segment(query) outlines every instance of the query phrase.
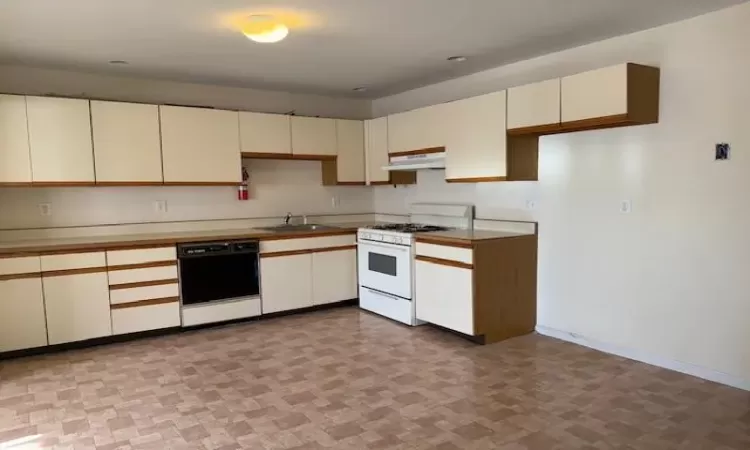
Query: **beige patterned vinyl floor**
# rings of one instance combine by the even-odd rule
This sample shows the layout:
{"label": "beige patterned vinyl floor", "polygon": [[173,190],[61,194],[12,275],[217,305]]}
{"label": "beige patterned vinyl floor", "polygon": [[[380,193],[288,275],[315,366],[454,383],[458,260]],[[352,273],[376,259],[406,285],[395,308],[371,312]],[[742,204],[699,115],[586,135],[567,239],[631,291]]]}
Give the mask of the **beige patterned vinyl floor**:
{"label": "beige patterned vinyl floor", "polygon": [[434,449],[439,450],[470,449],[750,449],[750,393],[535,335],[482,347],[431,327],[408,328],[351,307],[45,356],[0,362],[0,448],[13,442],[19,448],[132,449]]}

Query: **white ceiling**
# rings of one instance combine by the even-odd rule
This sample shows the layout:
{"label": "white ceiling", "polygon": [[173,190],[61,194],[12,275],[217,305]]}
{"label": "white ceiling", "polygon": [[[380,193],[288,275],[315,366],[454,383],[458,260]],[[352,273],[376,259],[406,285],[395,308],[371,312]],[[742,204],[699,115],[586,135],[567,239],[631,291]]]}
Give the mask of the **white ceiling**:
{"label": "white ceiling", "polygon": [[[262,0],[0,0],[0,62],[217,84],[349,96],[378,97],[551,52],[683,19],[744,2],[740,0]],[[292,34],[279,44],[255,44],[227,26],[227,18],[268,12],[291,16]],[[463,63],[448,63],[446,57],[465,54],[470,59]],[[109,60],[127,60],[129,65],[110,65]],[[353,93],[353,87],[368,86],[366,93]]]}

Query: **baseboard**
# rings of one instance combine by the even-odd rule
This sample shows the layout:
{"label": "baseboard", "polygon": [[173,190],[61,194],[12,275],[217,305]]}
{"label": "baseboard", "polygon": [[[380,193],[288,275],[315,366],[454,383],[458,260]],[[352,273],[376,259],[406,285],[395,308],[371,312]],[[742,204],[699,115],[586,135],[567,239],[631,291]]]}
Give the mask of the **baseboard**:
{"label": "baseboard", "polygon": [[750,391],[750,380],[739,377],[704,367],[666,358],[661,357],[634,349],[626,348],[593,340],[580,335],[543,326],[537,326],[536,330],[539,334],[580,345],[618,356],[675,371],[700,378],[744,390]]}

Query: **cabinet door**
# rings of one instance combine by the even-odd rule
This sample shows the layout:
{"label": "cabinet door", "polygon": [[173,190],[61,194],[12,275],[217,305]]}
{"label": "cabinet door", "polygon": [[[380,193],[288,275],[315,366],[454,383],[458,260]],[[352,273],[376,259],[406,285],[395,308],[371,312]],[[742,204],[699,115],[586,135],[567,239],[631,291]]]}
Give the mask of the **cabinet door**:
{"label": "cabinet door", "polygon": [[474,335],[474,323],[472,269],[459,268],[418,260],[416,260],[416,291],[415,295],[416,307],[416,315],[418,319],[469,335]]}
{"label": "cabinet door", "polygon": [[0,281],[0,352],[4,352],[44,346],[48,345],[45,318],[44,301],[41,278],[31,278]]}
{"label": "cabinet door", "polygon": [[197,108],[166,106],[160,106],[164,183],[241,183],[241,162],[239,136],[238,112]]}
{"label": "cabinet door", "polygon": [[275,257],[261,257],[260,264],[262,310],[264,314],[297,309],[313,306],[312,293],[312,253],[298,255]]}
{"label": "cabinet door", "polygon": [[561,111],[560,86],[560,78],[508,89],[508,108],[507,129],[512,129],[559,124]]}
{"label": "cabinet door", "polygon": [[446,127],[449,123],[446,114],[446,104],[441,104],[392,115],[388,117],[388,145],[389,153],[405,152],[445,146]]}
{"label": "cabinet door", "polygon": [[335,156],[337,153],[337,144],[336,119],[291,116],[292,138],[292,150],[295,155],[328,155]]}
{"label": "cabinet door", "polygon": [[97,183],[140,182],[149,182],[158,183],[163,182],[160,131],[158,105],[97,101],[91,101],[91,112],[96,178]]}
{"label": "cabinet door", "polygon": [[93,183],[95,179],[89,100],[40,97],[27,97],[27,108],[29,139],[31,154],[33,182],[54,182],[63,183],[78,182]]}
{"label": "cabinet door", "polygon": [[365,183],[365,169],[364,122],[356,120],[336,120],[337,142],[337,181],[340,183]]}
{"label": "cabinet door", "polygon": [[358,297],[357,267],[357,254],[355,249],[313,253],[313,270],[313,304],[318,305],[354,299]]}
{"label": "cabinet door", "polygon": [[378,119],[368,120],[365,124],[365,131],[367,179],[368,184],[390,182],[390,173],[382,168],[389,164],[388,140],[388,118],[384,117]]}
{"label": "cabinet door", "polygon": [[446,151],[446,179],[456,181],[502,181],[507,175],[506,148],[506,91],[470,98],[446,104],[449,123]]}
{"label": "cabinet door", "polygon": [[0,95],[0,183],[30,183],[32,179],[28,129],[26,109],[26,100],[25,96],[7,95]]}
{"label": "cabinet door", "polygon": [[43,284],[46,309],[47,326],[50,345],[79,341],[100,337],[112,335],[108,280],[106,272],[84,274],[43,277]]}
{"label": "cabinet door", "polygon": [[239,112],[241,152],[257,153],[288,154],[292,154],[291,131],[290,116],[278,114],[270,114],[247,112]]}
{"label": "cabinet door", "polygon": [[627,64],[619,65],[582,73],[562,78],[561,85],[561,92],[562,122],[567,122],[627,114],[627,86],[628,68]]}

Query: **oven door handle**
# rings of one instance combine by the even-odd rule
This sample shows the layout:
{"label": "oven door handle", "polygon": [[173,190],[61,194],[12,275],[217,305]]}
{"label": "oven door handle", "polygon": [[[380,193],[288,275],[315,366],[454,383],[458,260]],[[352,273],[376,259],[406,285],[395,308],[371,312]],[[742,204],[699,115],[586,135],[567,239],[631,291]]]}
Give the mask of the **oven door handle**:
{"label": "oven door handle", "polygon": [[359,245],[365,246],[369,246],[383,248],[405,252],[409,252],[411,247],[405,246],[401,246],[397,244],[390,244],[392,245],[385,244],[381,244],[367,241],[369,242],[359,242]]}
{"label": "oven door handle", "polygon": [[365,288],[367,291],[373,294],[393,299],[394,300],[404,300],[404,299],[395,295],[385,293],[381,291],[374,290],[369,288]]}

